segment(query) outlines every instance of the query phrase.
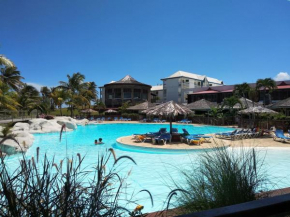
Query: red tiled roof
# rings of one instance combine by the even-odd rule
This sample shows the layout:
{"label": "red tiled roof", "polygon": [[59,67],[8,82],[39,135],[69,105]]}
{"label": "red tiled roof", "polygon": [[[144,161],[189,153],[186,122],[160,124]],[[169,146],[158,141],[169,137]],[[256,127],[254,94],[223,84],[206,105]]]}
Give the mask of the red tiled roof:
{"label": "red tiled roof", "polygon": [[290,85],[283,85],[281,86],[277,86],[277,89],[289,89],[290,87]]}
{"label": "red tiled roof", "polygon": [[208,94],[213,93],[217,93],[220,91],[210,90],[208,91],[204,91],[193,93],[194,94]]}

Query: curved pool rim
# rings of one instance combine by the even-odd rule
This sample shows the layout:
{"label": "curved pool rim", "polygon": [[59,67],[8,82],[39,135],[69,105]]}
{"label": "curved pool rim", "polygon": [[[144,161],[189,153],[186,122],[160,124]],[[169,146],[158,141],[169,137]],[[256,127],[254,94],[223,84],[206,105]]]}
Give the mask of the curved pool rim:
{"label": "curved pool rim", "polygon": [[208,151],[213,151],[217,149],[218,148],[226,148],[230,147],[230,145],[222,146],[224,147],[199,148],[195,148],[192,146],[193,148],[173,148],[175,149],[164,147],[165,146],[155,147],[148,147],[137,145],[126,144],[126,143],[119,141],[124,137],[119,137],[116,141],[116,143],[112,145],[113,147],[114,148],[125,151],[131,152],[135,152],[153,154],[184,154],[201,152]]}

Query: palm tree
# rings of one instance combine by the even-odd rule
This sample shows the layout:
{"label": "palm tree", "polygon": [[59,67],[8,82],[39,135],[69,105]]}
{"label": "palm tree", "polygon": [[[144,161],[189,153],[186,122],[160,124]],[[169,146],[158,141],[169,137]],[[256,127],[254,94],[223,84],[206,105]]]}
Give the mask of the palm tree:
{"label": "palm tree", "polygon": [[101,109],[106,109],[106,105],[101,101],[97,101],[94,106],[94,108],[98,110],[99,114]]}
{"label": "palm tree", "polygon": [[230,96],[232,97],[225,98],[223,102],[222,108],[224,108],[226,106],[228,107],[231,114],[233,114],[233,110],[234,112],[233,108],[237,103],[241,105],[242,108],[242,104],[240,100],[235,96]]}
{"label": "palm tree", "polygon": [[78,72],[76,74],[75,72],[72,76],[68,75],[67,76],[68,80],[67,82],[63,81],[60,81],[60,86],[58,86],[68,92],[68,99],[67,103],[69,106],[71,113],[71,118],[73,115],[73,110],[75,106],[80,102],[76,101],[79,100],[81,98],[80,94],[77,98],[76,96],[78,93],[82,91],[82,90],[86,85],[84,82],[85,76]]}
{"label": "palm tree", "polygon": [[0,55],[0,66],[3,65],[5,67],[15,67],[14,63],[9,59],[4,56],[5,55]]}
{"label": "palm tree", "polygon": [[0,73],[1,71],[0,77],[1,81],[5,83],[12,89],[18,92],[21,87],[23,86],[23,82],[20,80],[24,78],[21,76],[19,70],[18,72],[16,67],[4,67],[6,68],[1,68]]}
{"label": "palm tree", "polygon": [[0,81],[0,108],[3,109],[7,109],[13,111],[17,111],[17,106],[18,108],[19,104],[17,101],[17,93],[12,91],[10,91],[10,89],[8,85]]}
{"label": "palm tree", "polygon": [[62,116],[62,107],[63,103],[67,100],[68,96],[67,92],[64,89],[60,88],[54,88],[51,93],[50,96],[52,99],[55,105],[57,105],[60,111],[60,115]]}
{"label": "palm tree", "polygon": [[[250,88],[249,84],[245,82],[239,85],[235,85],[234,90],[234,94],[240,98],[240,97],[247,98],[249,94]],[[247,100],[245,100],[247,108],[249,107],[248,104]]]}
{"label": "palm tree", "polygon": [[271,92],[273,92],[273,90],[277,88],[276,82],[271,78],[267,78],[263,79],[258,79],[256,83],[256,88],[259,92],[261,89],[262,88],[264,88],[264,98],[263,102],[265,106],[266,103],[266,93],[270,95]]}
{"label": "palm tree", "polygon": [[22,108],[22,109],[27,110],[32,109],[30,108],[35,107],[36,104],[40,104],[41,103],[41,99],[38,90],[34,87],[30,85],[24,84],[22,89],[20,90],[19,94],[18,101]]}

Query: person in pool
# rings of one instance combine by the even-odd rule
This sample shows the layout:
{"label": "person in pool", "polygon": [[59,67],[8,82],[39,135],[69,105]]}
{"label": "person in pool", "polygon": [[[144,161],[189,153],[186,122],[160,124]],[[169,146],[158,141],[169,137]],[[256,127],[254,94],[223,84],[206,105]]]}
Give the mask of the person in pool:
{"label": "person in pool", "polygon": [[102,138],[99,138],[99,140],[95,140],[95,145],[104,144],[102,141]]}

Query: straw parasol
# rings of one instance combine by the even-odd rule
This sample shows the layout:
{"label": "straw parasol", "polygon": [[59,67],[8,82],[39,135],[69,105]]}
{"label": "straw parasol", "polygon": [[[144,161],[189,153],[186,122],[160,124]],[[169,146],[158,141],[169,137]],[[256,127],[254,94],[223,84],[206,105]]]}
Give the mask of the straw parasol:
{"label": "straw parasol", "polygon": [[252,100],[242,97],[239,99],[241,103],[242,104],[238,103],[232,107],[235,109],[247,108],[259,106],[259,104],[255,102],[252,101]]}
{"label": "straw parasol", "polygon": [[277,114],[278,112],[272,110],[261,106],[255,106],[257,107],[252,107],[239,111],[238,114],[253,114],[253,125],[254,127],[255,119],[255,114]]}
{"label": "straw parasol", "polygon": [[270,108],[277,109],[281,109],[290,108],[290,98],[289,98],[282,100],[272,105]]}
{"label": "straw parasol", "polygon": [[277,112],[267,108],[260,106],[255,106],[257,107],[252,107],[242,110],[237,113],[242,114],[254,114],[252,113],[257,114],[276,114]]}
{"label": "straw parasol", "polygon": [[89,113],[96,112],[96,111],[90,108],[88,109],[84,109],[80,111],[84,113]]}
{"label": "straw parasol", "polygon": [[183,106],[178,104],[173,101],[169,101],[169,102],[164,103],[148,109],[143,112],[147,114],[147,115],[151,115],[166,116],[170,118],[170,133],[172,133],[172,117],[179,115],[177,114],[186,115],[191,113],[193,112],[189,109]]}
{"label": "straw parasol", "polygon": [[217,103],[211,102],[207,100],[203,99],[202,99],[200,100],[199,100],[189,104],[186,106],[188,109],[201,111],[208,111],[212,109],[210,108],[217,107]]}
{"label": "straw parasol", "polygon": [[127,110],[138,111],[142,111],[154,106],[156,105],[152,103],[150,103],[147,101],[133,106],[128,107]]}
{"label": "straw parasol", "polygon": [[110,110],[105,111],[105,113],[117,113],[117,111],[112,109],[108,109]]}

